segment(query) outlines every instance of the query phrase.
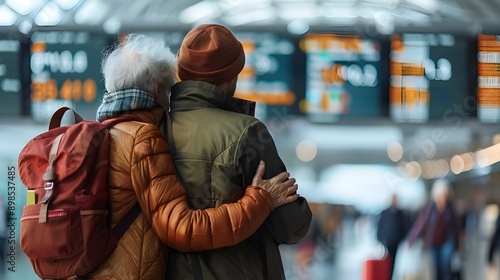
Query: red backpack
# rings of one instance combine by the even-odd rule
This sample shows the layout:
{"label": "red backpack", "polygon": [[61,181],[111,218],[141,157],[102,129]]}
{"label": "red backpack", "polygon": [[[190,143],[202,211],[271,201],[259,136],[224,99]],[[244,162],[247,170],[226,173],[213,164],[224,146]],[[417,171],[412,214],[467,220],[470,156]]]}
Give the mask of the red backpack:
{"label": "red backpack", "polygon": [[[73,279],[90,273],[109,256],[128,227],[141,211],[138,203],[112,230],[110,222],[111,215],[107,182],[108,164],[109,128],[120,122],[136,119],[132,117],[123,117],[102,123],[94,121],[83,120],[78,114],[68,107],[62,107],[53,114],[48,131],[37,136],[28,142],[21,152],[18,158],[20,178],[31,196],[35,196],[34,203],[23,208],[20,229],[20,238],[21,248],[30,260],[37,275],[44,279]],[[60,127],[62,117],[70,109],[75,119],[75,124]]]}

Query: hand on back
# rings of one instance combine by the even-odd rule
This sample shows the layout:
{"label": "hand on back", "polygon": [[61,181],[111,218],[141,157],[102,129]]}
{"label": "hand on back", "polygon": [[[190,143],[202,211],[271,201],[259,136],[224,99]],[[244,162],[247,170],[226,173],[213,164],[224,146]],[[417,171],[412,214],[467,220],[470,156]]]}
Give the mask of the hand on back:
{"label": "hand on back", "polygon": [[283,172],[270,179],[261,179],[265,172],[265,165],[264,161],[260,161],[258,168],[254,177],[252,181],[252,185],[263,189],[267,191],[270,195],[272,199],[274,208],[278,207],[285,204],[295,201],[299,196],[297,193],[298,187],[294,178],[289,178],[290,174],[287,172]]}

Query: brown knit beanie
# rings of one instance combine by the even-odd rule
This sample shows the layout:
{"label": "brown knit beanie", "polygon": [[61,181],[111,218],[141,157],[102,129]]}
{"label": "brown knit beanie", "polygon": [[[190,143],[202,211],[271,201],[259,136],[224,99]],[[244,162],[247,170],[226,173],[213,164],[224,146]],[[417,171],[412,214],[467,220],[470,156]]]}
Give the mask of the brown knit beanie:
{"label": "brown knit beanie", "polygon": [[242,44],[236,38],[230,30],[224,26],[216,24],[205,24],[200,25],[193,29],[185,36],[178,54],[178,75],[181,81],[189,80],[204,81],[216,85],[233,80],[240,73],[244,66],[245,62],[245,56]]}

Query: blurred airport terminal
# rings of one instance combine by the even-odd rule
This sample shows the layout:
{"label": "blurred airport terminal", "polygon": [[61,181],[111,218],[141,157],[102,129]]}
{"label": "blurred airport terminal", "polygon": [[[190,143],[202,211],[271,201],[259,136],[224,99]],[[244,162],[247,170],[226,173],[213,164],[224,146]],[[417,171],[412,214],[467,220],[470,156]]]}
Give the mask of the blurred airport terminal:
{"label": "blurred airport terminal", "polygon": [[246,65],[238,79],[237,97],[257,101],[256,117],[264,121],[274,138],[282,159],[299,185],[299,193],[310,202],[315,217],[308,236],[298,244],[281,247],[287,278],[291,280],[386,280],[383,272],[373,272],[373,266],[383,266],[387,251],[380,240],[381,213],[389,207],[395,195],[406,225],[394,263],[393,279],[435,279],[432,252],[425,244],[423,234],[411,241],[410,235],[418,231],[419,219],[432,201],[435,182],[447,182],[449,186],[449,203],[458,222],[453,232],[458,237],[451,256],[452,279],[481,280],[500,279],[500,200],[500,0],[121,0],[0,0],[0,187],[0,196],[8,207],[6,246],[0,266],[0,280],[37,279],[19,244],[19,226],[22,209],[26,202],[26,189],[18,178],[17,157],[27,141],[47,129],[50,116],[59,106],[70,106],[87,119],[93,119],[103,96],[104,85],[100,69],[101,58],[121,37],[131,33],[141,33],[162,38],[175,54],[189,28],[202,23],[220,23],[229,27],[243,44],[246,52]]}

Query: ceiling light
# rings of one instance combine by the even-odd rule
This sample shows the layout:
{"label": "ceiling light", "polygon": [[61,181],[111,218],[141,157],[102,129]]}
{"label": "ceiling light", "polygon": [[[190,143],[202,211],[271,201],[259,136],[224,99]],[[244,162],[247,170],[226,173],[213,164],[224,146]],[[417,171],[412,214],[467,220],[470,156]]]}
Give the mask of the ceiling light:
{"label": "ceiling light", "polygon": [[336,7],[352,7],[357,5],[357,1],[359,0],[323,0],[322,2],[321,0],[322,5],[326,5],[331,7],[335,6]]}
{"label": "ceiling light", "polygon": [[41,6],[47,0],[6,0],[5,3],[13,10],[21,15],[27,15],[33,11],[35,9]]}
{"label": "ceiling light", "polygon": [[387,147],[387,154],[390,159],[394,162],[397,162],[402,159],[402,158],[404,154],[404,149],[402,145],[397,141],[393,141],[392,143],[391,141]]}
{"label": "ceiling light", "polygon": [[182,23],[193,23],[208,18],[214,18],[220,16],[220,7],[215,2],[209,1],[201,1],[185,9],[179,14],[179,18]]}
{"label": "ceiling light", "polygon": [[408,178],[416,180],[417,179],[421,177],[422,173],[422,169],[421,165],[417,162],[416,161],[412,161],[412,162],[403,163],[403,164],[399,166],[402,168],[403,174],[404,174],[409,177]]}
{"label": "ceiling light", "polygon": [[298,19],[291,21],[287,26],[287,30],[292,34],[296,35],[300,35],[304,34],[308,32],[310,28],[309,24],[305,21]]}
{"label": "ceiling light", "polygon": [[459,155],[455,155],[451,158],[450,162],[450,166],[451,170],[454,174],[459,174],[465,171],[465,163],[464,158]]}
{"label": "ceiling light", "polygon": [[427,11],[432,13],[436,12],[439,8],[439,3],[435,0],[407,0],[405,1],[416,6]]}
{"label": "ceiling light", "polygon": [[267,5],[271,4],[271,0],[254,0],[250,1],[240,0],[218,0],[222,8],[229,9],[240,8],[244,6],[249,6],[254,7],[257,5],[265,4]]}
{"label": "ceiling light", "polygon": [[80,1],[81,0],[54,0],[59,6],[61,8],[65,10],[69,10],[76,6]]}
{"label": "ceiling light", "polygon": [[312,161],[316,156],[317,154],[317,147],[315,143],[309,140],[304,140],[297,144],[296,149],[296,155],[301,161],[306,162]]}
{"label": "ceiling light", "polygon": [[306,5],[302,5],[296,4],[298,5],[285,5],[278,7],[279,15],[282,19],[288,20],[303,19],[317,18],[320,16],[317,11],[315,6],[314,5],[304,4]]}
{"label": "ceiling light", "polygon": [[11,26],[16,23],[17,19],[17,15],[10,9],[4,5],[0,5],[0,26]]}
{"label": "ceiling light", "polygon": [[381,34],[385,35],[389,35],[393,33],[395,28],[393,20],[392,15],[387,12],[383,11],[380,11],[373,14],[373,18],[375,22],[375,26],[377,31]]}
{"label": "ceiling light", "polygon": [[111,34],[115,34],[119,32],[121,25],[121,19],[115,16],[109,19],[103,24],[103,28],[106,33]]}
{"label": "ceiling light", "polygon": [[28,34],[32,29],[32,22],[29,20],[23,20],[19,25],[19,31],[24,34]]}
{"label": "ceiling light", "polygon": [[58,24],[61,20],[63,16],[62,11],[54,2],[49,2],[38,12],[35,18],[35,23],[39,26],[54,26]]}
{"label": "ceiling light", "polygon": [[82,4],[75,14],[74,19],[76,23],[82,25],[87,24],[94,25],[98,24],[105,15],[108,9],[109,9],[109,5],[105,2],[101,0],[88,0],[82,3]]}
{"label": "ceiling light", "polygon": [[395,8],[399,6],[402,0],[363,0],[363,5],[371,7],[391,8],[391,9]]}
{"label": "ceiling light", "polygon": [[439,178],[443,178],[447,176],[450,171],[450,166],[447,160],[443,159],[439,159],[438,161],[437,159],[437,165],[439,172],[438,176]]}
{"label": "ceiling light", "polygon": [[237,26],[238,25],[249,24],[257,22],[275,18],[276,16],[274,10],[266,8],[261,10],[254,10],[246,12],[238,13],[234,13],[230,15],[225,16],[224,19],[229,25]]}
{"label": "ceiling light", "polygon": [[427,179],[435,178],[437,176],[436,171],[436,162],[432,160],[427,160],[422,163],[421,162],[422,172],[422,178]]}
{"label": "ceiling light", "polygon": [[482,168],[491,165],[500,161],[500,144],[497,144],[478,151],[476,155],[477,159],[477,165]]}

